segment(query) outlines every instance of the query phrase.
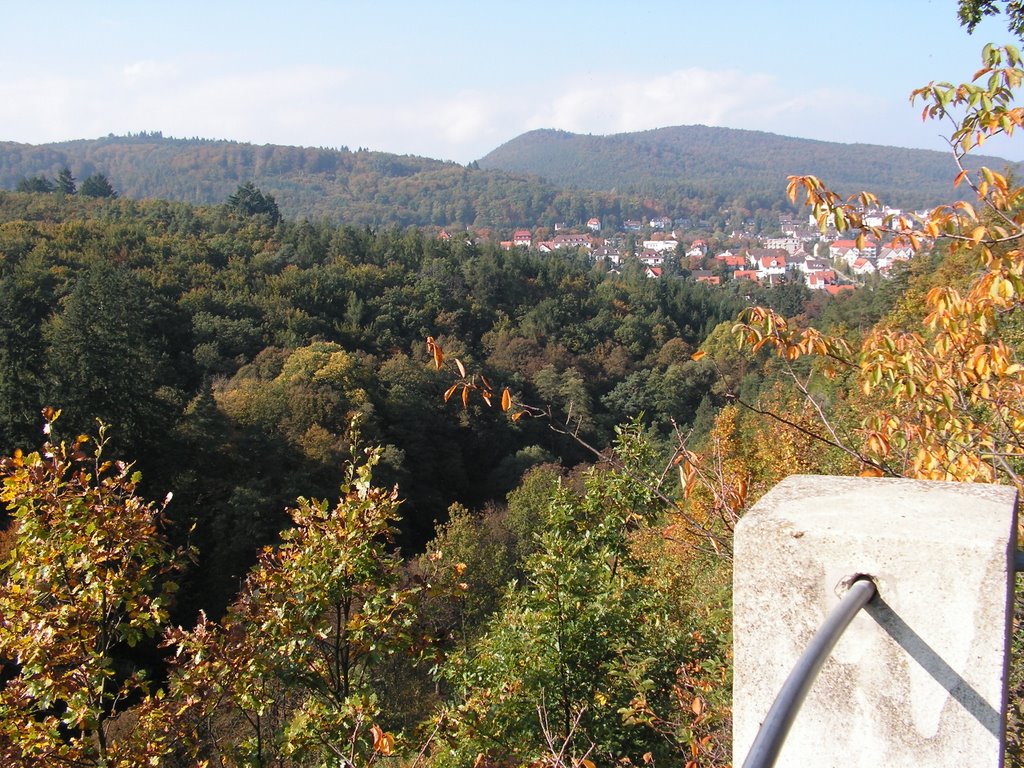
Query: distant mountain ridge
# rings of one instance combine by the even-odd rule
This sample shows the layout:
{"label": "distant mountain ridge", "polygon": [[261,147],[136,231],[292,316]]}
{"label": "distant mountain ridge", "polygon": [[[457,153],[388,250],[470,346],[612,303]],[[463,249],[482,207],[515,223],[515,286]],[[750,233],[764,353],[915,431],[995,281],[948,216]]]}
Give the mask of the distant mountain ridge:
{"label": "distant mountain ridge", "polygon": [[[773,194],[784,188],[787,175],[816,175],[847,195],[868,189],[879,194],[885,202],[906,207],[932,206],[953,197],[952,182],[957,172],[949,153],[863,144],[846,144],[788,137],[758,131],[691,125],[609,135],[584,135],[549,129],[532,130],[504,144],[479,160],[480,168],[538,175],[555,184],[598,190],[642,190],[654,192],[683,185],[697,192],[716,192],[730,196],[739,192]],[[973,165],[1020,168],[1015,164],[996,157],[973,157]]]}
{"label": "distant mountain ridge", "polygon": [[[251,144],[222,140],[168,138],[156,133],[32,145],[0,141],[0,189],[13,189],[22,178],[43,175],[53,177],[66,165],[80,181],[97,171],[106,175],[120,194],[131,199],[156,198],[202,204],[220,204],[242,184],[251,181],[275,197],[284,216],[372,226],[417,226],[495,228],[550,226],[562,222],[582,224],[594,215],[612,227],[628,218],[643,219],[652,215],[726,217],[728,211],[759,212],[766,217],[788,206],[784,193],[787,174],[815,173],[841,192],[875,191],[887,203],[909,208],[935,205],[953,198],[953,163],[945,153],[867,145],[847,145],[778,136],[760,132],[698,126],[681,126],[608,136],[587,136],[552,130],[537,130],[521,135],[468,166],[428,158],[374,151]],[[1018,167],[997,158],[975,158],[995,168]]]}

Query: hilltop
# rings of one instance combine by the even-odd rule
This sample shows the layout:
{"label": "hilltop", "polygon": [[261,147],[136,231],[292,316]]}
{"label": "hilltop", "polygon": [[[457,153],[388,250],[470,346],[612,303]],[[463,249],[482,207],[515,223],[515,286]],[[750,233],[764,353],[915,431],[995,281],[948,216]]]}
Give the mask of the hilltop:
{"label": "hilltop", "polygon": [[[528,132],[506,143],[479,160],[480,168],[539,175],[554,184],[598,190],[643,191],[656,195],[686,189],[691,195],[715,194],[729,198],[736,196],[777,196],[791,174],[820,176],[842,193],[851,194],[867,189],[879,194],[888,204],[908,208],[930,207],[949,199],[956,169],[948,153],[863,144],[845,144],[788,137],[764,132],[692,125],[602,136],[543,129]],[[997,157],[974,157],[972,167],[984,164],[997,169],[1016,165]]]}

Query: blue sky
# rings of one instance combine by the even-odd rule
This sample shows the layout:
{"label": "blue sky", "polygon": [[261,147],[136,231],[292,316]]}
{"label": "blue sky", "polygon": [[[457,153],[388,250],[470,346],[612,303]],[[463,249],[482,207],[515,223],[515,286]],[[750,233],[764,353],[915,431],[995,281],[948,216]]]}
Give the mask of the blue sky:
{"label": "blue sky", "polygon": [[[854,3],[763,1],[570,2],[522,0],[494,5],[486,0],[283,2],[82,2],[9,3],[4,10],[5,41],[0,51],[0,140],[38,143],[142,131],[263,143],[372,149],[468,162],[528,130],[545,127],[600,134],[700,123],[833,141],[944,149],[947,126],[923,122],[908,100],[911,90],[932,80],[966,80],[978,67],[983,43],[1011,41],[1002,20],[989,20],[971,37],[957,23],[955,0],[864,0]],[[985,147],[992,154],[1024,161],[1024,140]]]}

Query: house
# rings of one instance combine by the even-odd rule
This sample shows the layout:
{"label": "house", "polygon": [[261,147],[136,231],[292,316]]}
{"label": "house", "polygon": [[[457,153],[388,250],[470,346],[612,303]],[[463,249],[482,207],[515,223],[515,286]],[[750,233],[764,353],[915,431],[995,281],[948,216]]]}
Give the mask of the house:
{"label": "house", "polygon": [[662,268],[657,266],[647,266],[644,272],[645,276],[651,278],[659,278],[662,276],[663,272]]}
{"label": "house", "polygon": [[805,273],[805,283],[807,287],[813,290],[823,290],[834,283],[835,279],[835,272],[832,270],[823,270]]}
{"label": "house", "polygon": [[876,266],[871,260],[864,257],[860,257],[851,264],[851,269],[854,274],[861,276],[874,273],[876,272]]}
{"label": "house", "polygon": [[715,261],[730,269],[741,269],[746,266],[746,260],[744,256],[740,255],[734,255],[728,251],[723,252],[714,257]]}
{"label": "house", "polygon": [[733,274],[733,279],[739,280],[743,279],[755,282],[759,282],[759,276],[757,270],[736,270]]}
{"label": "house", "polygon": [[843,284],[841,285],[828,285],[825,289],[831,296],[836,296],[842,293],[854,290],[854,285]]}
{"label": "house", "polygon": [[624,231],[639,231],[642,227],[642,222],[638,220],[628,219],[623,222]]}
{"label": "house", "polygon": [[760,280],[766,280],[770,283],[777,282],[777,279],[785,275],[787,270],[787,263],[785,258],[781,255],[761,256],[757,266],[757,270]]}
{"label": "house", "polygon": [[532,245],[532,235],[530,231],[525,229],[519,229],[514,232],[512,240],[513,244],[517,246],[523,246],[529,249]]}
{"label": "house", "polygon": [[649,249],[645,249],[638,252],[637,256],[641,263],[648,266],[660,266],[664,260],[664,255],[657,251]]}
{"label": "house", "polygon": [[791,255],[795,253],[798,249],[802,248],[802,242],[798,239],[794,237],[784,237],[780,238],[767,238],[764,242],[765,249],[780,250],[784,250]]}
{"label": "house", "polygon": [[695,270],[690,274],[697,282],[706,283],[712,285],[720,285],[721,281],[720,276],[709,270]]}
{"label": "house", "polygon": [[646,240],[642,242],[642,247],[647,250],[652,250],[660,252],[675,251],[678,245],[678,241],[670,239],[666,239],[664,240]]}
{"label": "house", "polygon": [[888,266],[897,261],[908,261],[913,258],[914,253],[909,244],[897,245],[891,242],[882,245],[879,250],[878,256],[876,260],[876,265],[880,268]]}
{"label": "house", "polygon": [[819,259],[809,258],[798,265],[799,270],[807,274],[818,272],[830,269],[829,265]]}
{"label": "house", "polygon": [[829,247],[829,255],[831,259],[846,261],[850,263],[861,255],[855,240],[841,239],[831,243]]}
{"label": "house", "polygon": [[621,263],[623,256],[623,252],[618,248],[603,246],[592,251],[592,257],[595,263],[603,261],[609,264],[617,266]]}
{"label": "house", "polygon": [[686,251],[686,256],[690,258],[703,258],[707,256],[708,250],[708,244],[702,239],[694,240],[689,250]]}
{"label": "house", "polygon": [[660,230],[671,229],[673,223],[671,218],[663,216],[650,218],[650,225],[652,229],[658,229]]}
{"label": "house", "polygon": [[587,228],[594,232],[600,232],[601,228],[601,223],[599,218],[593,217],[588,220],[586,224]]}
{"label": "house", "polygon": [[555,250],[565,248],[578,248],[583,247],[589,249],[593,248],[593,242],[590,235],[584,234],[558,234],[550,241]]}
{"label": "house", "polygon": [[748,264],[755,269],[759,267],[761,260],[766,257],[780,257],[785,260],[789,253],[782,249],[751,248],[746,251]]}
{"label": "house", "polygon": [[877,244],[872,241],[868,240],[863,241],[863,247],[859,248],[855,240],[842,239],[834,241],[829,248],[829,254],[832,259],[845,261],[851,267],[857,259],[863,257],[873,259],[877,256]]}

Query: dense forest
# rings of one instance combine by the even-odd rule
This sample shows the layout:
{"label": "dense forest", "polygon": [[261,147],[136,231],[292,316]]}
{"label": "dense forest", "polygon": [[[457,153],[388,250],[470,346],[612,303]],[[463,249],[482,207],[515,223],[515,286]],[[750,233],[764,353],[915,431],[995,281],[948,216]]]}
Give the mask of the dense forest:
{"label": "dense forest", "polygon": [[[61,431],[88,432],[97,418],[109,425],[113,448],[138,462],[149,490],[175,490],[174,513],[197,521],[203,552],[226,570],[211,576],[222,599],[261,545],[277,536],[285,503],[300,493],[328,495],[336,483],[344,430],[353,411],[363,414],[364,438],[386,448],[378,476],[404,490],[404,543],[419,549],[453,501],[473,506],[505,496],[527,466],[559,457],[570,464],[585,457],[576,446],[538,423],[511,424],[492,413],[460,414],[441,400],[446,381],[428,370],[423,341],[431,335],[509,386],[524,400],[572,409],[582,434],[595,445],[608,444],[614,427],[642,414],[646,424],[704,425],[723,399],[712,390],[712,367],[689,356],[718,324],[731,318],[752,298],[748,294],[682,280],[649,280],[638,267],[609,276],[579,255],[546,255],[426,237],[418,231],[384,230],[288,221],[228,204],[206,208],[166,202],[5,192],[0,199],[0,250],[3,254],[0,439],[5,451],[31,448],[39,437],[41,407],[61,407]],[[801,309],[807,290],[795,285],[757,294],[791,313]]]}
{"label": "dense forest", "polygon": [[[727,569],[711,568],[687,517],[660,546],[650,541],[674,492],[658,467],[686,441],[718,440],[737,423],[728,403],[770,390],[776,374],[736,349],[728,331],[740,310],[753,302],[848,329],[869,327],[900,294],[900,280],[828,304],[797,284],[769,289],[706,286],[677,275],[651,281],[637,265],[610,275],[581,255],[543,254],[429,237],[416,230],[381,229],[290,221],[253,185],[244,185],[217,206],[49,193],[0,193],[0,392],[0,438],[9,457],[7,547],[26,565],[57,557],[23,514],[44,499],[83,498],[83,511],[107,509],[117,551],[141,546],[129,563],[151,563],[156,582],[141,572],[131,582],[160,594],[126,591],[120,604],[157,599],[154,616],[117,619],[135,650],[113,641],[98,657],[170,677],[178,695],[219,705],[204,714],[182,705],[196,731],[185,743],[222,759],[258,765],[285,747],[299,711],[252,723],[253,691],[226,692],[211,659],[245,658],[261,667],[238,684],[294,686],[287,649],[305,648],[266,623],[266,602],[306,594],[311,648],[334,636],[320,623],[331,607],[312,598],[327,582],[299,584],[359,552],[360,579],[337,582],[351,608],[395,600],[382,614],[362,615],[388,654],[351,662],[377,735],[351,748],[389,749],[394,733],[414,742],[454,691],[497,692],[524,673],[483,661],[495,653],[531,658],[530,638],[551,636],[560,621],[545,601],[564,588],[566,600],[596,601],[576,626],[571,656],[538,659],[534,687],[567,670],[606,704],[584,715],[568,690],[539,732],[530,689],[506,699],[494,717],[529,751],[547,727],[565,733],[580,727],[608,753],[643,755],[654,738],[665,757],[700,746],[717,760],[724,754]],[[496,748],[478,722],[492,704],[472,694],[461,717],[451,713],[433,759],[455,765]],[[486,376],[515,404],[512,415],[478,397],[449,397],[460,376]],[[186,627],[174,642],[182,659],[169,668],[154,644],[156,627],[166,619]],[[671,694],[681,657],[708,661],[686,672],[704,693]],[[778,433],[749,431],[750,451],[778,453]],[[703,570],[698,625],[689,620],[694,568]],[[651,679],[648,703],[640,707],[632,674]],[[656,562],[659,547],[683,547],[689,566],[673,557]],[[304,742],[293,748],[316,764],[325,746]],[[117,731],[115,712],[106,711],[93,734]],[[626,626],[650,628],[623,646],[617,641]],[[117,674],[132,701],[146,688]],[[635,709],[635,728],[620,729],[623,707]],[[245,722],[273,741],[253,746]],[[348,715],[334,725],[355,740],[352,722]],[[303,707],[299,708],[313,729],[324,723]],[[607,533],[579,540],[580,526]],[[343,538],[330,521],[350,520]],[[97,577],[70,581],[85,590]],[[242,645],[218,645],[240,635]]]}

